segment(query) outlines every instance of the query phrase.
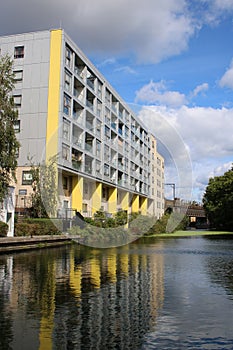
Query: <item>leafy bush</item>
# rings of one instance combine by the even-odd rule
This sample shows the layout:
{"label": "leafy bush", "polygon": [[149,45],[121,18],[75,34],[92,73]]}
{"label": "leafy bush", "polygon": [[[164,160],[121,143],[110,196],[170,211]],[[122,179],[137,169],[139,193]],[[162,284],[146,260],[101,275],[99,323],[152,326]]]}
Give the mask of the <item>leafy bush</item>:
{"label": "leafy bush", "polygon": [[0,237],[6,237],[8,232],[8,226],[5,222],[1,222],[0,220]]}
{"label": "leafy bush", "polygon": [[39,225],[26,223],[27,222],[23,222],[15,224],[15,230],[14,235],[15,237],[24,236],[32,236],[37,234],[39,230]]}
{"label": "leafy bush", "polygon": [[[172,232],[179,230],[185,230],[188,224],[188,218],[186,215],[173,213],[166,213],[159,219],[158,219],[151,229],[148,231],[148,235],[159,234],[167,233],[166,232],[169,226],[168,223],[169,219],[171,218],[170,222],[169,222],[174,228]],[[174,222],[174,225],[171,223]]]}
{"label": "leafy bush", "polygon": [[21,223],[17,223],[15,226],[15,236],[30,236],[51,235],[56,235],[61,233],[62,223],[61,221],[58,221],[55,226],[53,222],[49,219],[26,219],[25,221]]}

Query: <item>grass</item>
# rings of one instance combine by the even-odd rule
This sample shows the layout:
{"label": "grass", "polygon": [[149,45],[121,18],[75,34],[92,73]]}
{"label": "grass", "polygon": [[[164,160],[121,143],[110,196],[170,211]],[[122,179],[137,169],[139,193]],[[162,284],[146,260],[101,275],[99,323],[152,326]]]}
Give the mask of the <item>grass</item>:
{"label": "grass", "polygon": [[155,234],[148,236],[144,236],[147,237],[157,237],[164,238],[168,237],[171,238],[186,237],[197,236],[216,235],[233,235],[233,232],[225,231],[218,231],[200,230],[201,231],[195,230],[190,230],[185,231],[176,231],[172,233],[169,233]]}

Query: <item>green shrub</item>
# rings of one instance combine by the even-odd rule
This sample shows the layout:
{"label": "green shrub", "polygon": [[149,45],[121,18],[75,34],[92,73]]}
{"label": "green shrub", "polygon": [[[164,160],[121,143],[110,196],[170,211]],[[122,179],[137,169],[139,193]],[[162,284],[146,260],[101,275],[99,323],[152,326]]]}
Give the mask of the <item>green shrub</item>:
{"label": "green shrub", "polygon": [[49,219],[26,219],[21,223],[17,223],[15,226],[15,236],[31,236],[52,235],[56,235],[61,233],[62,229],[62,222],[58,221],[55,226],[53,222]]}
{"label": "green shrub", "polygon": [[8,226],[5,222],[1,222],[0,220],[0,237],[6,237],[8,232]]}
{"label": "green shrub", "polygon": [[26,223],[27,222],[23,222],[15,224],[15,229],[14,236],[18,237],[21,236],[32,236],[37,234],[35,233],[39,231],[39,225]]}

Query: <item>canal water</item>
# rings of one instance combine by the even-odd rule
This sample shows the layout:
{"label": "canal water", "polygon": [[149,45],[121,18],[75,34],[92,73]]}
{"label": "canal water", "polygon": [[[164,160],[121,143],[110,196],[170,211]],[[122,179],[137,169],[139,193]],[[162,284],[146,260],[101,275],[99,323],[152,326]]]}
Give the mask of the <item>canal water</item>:
{"label": "canal water", "polygon": [[190,349],[233,349],[233,237],[213,237],[154,239],[146,238],[122,247],[107,249],[95,249],[74,244],[57,248],[51,248],[4,255],[0,255],[0,349],[44,350],[55,349],[61,350],[70,349]]}

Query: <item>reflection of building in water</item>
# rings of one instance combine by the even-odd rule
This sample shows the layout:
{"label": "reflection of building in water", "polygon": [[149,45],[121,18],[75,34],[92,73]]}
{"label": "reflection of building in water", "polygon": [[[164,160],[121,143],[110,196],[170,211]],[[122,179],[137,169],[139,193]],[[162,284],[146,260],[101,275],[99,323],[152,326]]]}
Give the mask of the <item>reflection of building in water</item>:
{"label": "reflection of building in water", "polygon": [[[81,349],[82,347],[99,349],[106,348],[110,349],[119,346],[122,348],[137,348],[140,344],[140,340],[142,336],[155,322],[158,309],[162,306],[164,297],[163,282],[163,259],[162,254],[157,254],[147,255],[138,253],[137,248],[134,254],[129,254],[128,245],[120,249],[96,250],[92,257],[84,263],[75,265],[71,256],[70,285],[73,294],[76,298],[76,304],[73,305],[72,330],[68,323],[72,320],[67,318],[66,325],[69,335],[69,339],[73,339],[72,346],[76,349]],[[68,334],[62,334],[65,339]]]}
{"label": "reflection of building in water", "polygon": [[11,344],[16,349],[18,345],[25,350],[30,349],[33,343],[34,348],[46,350],[53,349],[114,349],[118,348],[131,349],[139,348],[144,334],[149,331],[156,321],[158,309],[162,306],[164,297],[163,256],[155,251],[151,253],[141,251],[141,245],[135,244],[118,248],[97,250],[75,246],[70,249],[68,254],[61,259],[55,259],[49,254],[45,256],[35,255],[30,263],[27,257],[15,260],[13,265],[11,281],[12,285],[9,297],[11,301],[12,315],[11,326],[14,334],[14,338]]}

